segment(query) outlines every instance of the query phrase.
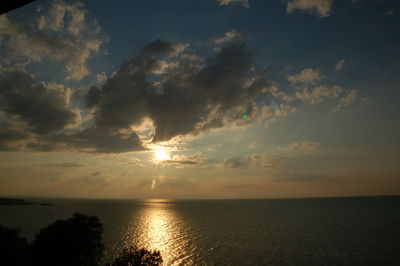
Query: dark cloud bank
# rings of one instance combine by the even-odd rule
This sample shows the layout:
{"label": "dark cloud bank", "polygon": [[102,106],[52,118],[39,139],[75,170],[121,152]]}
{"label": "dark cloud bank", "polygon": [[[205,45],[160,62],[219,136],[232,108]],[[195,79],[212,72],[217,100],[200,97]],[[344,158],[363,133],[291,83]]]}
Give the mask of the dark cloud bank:
{"label": "dark cloud bank", "polygon": [[252,66],[252,55],[247,51],[244,43],[236,41],[226,43],[210,58],[204,59],[192,54],[182,52],[179,45],[168,42],[157,40],[142,49],[137,56],[124,62],[118,71],[111,76],[102,86],[92,86],[84,97],[86,107],[92,111],[94,116],[90,125],[83,129],[70,128],[77,118],[75,113],[68,106],[65,93],[47,88],[44,84],[36,82],[29,74],[19,71],[4,71],[0,75],[0,98],[2,117],[0,127],[0,148],[5,149],[15,149],[22,140],[29,149],[45,151],[71,149],[89,152],[106,153],[119,153],[144,149],[141,141],[137,134],[129,128],[137,126],[146,118],[152,119],[155,129],[154,142],[165,141],[177,136],[186,135],[195,135],[208,130],[221,127],[242,120],[243,112],[250,116],[257,110],[255,99],[268,91],[270,85],[263,75],[257,75]]}
{"label": "dark cloud bank", "polygon": [[23,121],[27,123],[31,131],[38,134],[46,134],[56,132],[65,128],[65,126],[74,121],[75,117],[73,112],[66,108],[65,103],[65,96],[62,92],[47,89],[43,84],[35,84],[34,79],[26,73],[19,71],[4,72],[0,76],[0,96],[1,110],[9,116],[17,116]]}

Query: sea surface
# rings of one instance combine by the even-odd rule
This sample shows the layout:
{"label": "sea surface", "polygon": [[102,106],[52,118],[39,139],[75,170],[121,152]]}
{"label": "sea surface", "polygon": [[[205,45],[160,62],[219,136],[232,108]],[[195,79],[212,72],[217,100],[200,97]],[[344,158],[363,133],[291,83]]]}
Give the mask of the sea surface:
{"label": "sea surface", "polygon": [[400,265],[400,197],[356,197],[350,198],[300,199],[225,200],[198,200],[178,201],[156,200],[89,200],[67,199],[27,199],[37,202],[48,202],[53,206],[28,205],[24,206],[0,206],[0,224],[11,227],[21,228],[21,234],[31,241],[38,230],[61,218],[69,218],[75,211],[98,216],[104,227],[103,237],[106,247],[105,262],[116,256],[123,246],[132,245],[160,250],[165,265],[346,265]]}

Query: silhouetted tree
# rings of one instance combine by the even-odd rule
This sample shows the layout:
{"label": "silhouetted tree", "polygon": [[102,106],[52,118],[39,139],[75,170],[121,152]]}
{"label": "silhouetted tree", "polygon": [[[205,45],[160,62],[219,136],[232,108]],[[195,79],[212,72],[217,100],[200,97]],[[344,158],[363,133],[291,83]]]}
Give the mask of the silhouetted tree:
{"label": "silhouetted tree", "polygon": [[113,262],[108,264],[108,266],[157,266],[162,264],[163,260],[159,251],[152,251],[142,248],[140,249],[136,247],[131,247],[123,249],[122,253],[119,257],[115,258]]}
{"label": "silhouetted tree", "polygon": [[[20,230],[8,228],[0,225],[0,266],[47,266],[51,265],[68,266],[97,266],[101,261],[104,249],[102,241],[102,236],[103,228],[97,217],[84,215],[79,213],[74,213],[72,218],[64,220],[57,220],[52,224],[40,230],[32,244],[28,245],[27,239],[19,236]],[[106,265],[115,266],[157,266],[162,264],[163,260],[159,251],[153,251],[142,248],[132,247],[124,249],[119,257],[115,258],[113,262]]]}
{"label": "silhouetted tree", "polygon": [[5,266],[24,266],[29,265],[29,257],[28,244],[26,239],[19,236],[20,231],[19,229],[7,228],[1,225],[0,226],[0,265]]}
{"label": "silhouetted tree", "polygon": [[102,242],[102,237],[103,227],[96,216],[89,216],[78,213],[74,213],[72,218],[64,220],[58,220],[47,227],[41,229],[35,238],[31,246],[31,256],[33,265],[42,265],[40,266],[53,265],[68,266],[77,265],[94,266],[99,264],[103,254],[104,246]]}

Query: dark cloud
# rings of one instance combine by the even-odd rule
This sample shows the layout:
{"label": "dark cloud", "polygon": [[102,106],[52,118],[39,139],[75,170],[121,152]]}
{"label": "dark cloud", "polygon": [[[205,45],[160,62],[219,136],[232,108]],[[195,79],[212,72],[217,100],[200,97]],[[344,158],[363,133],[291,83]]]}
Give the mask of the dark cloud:
{"label": "dark cloud", "polygon": [[[153,142],[164,141],[177,136],[197,134],[215,128],[219,128],[242,120],[243,112],[251,117],[257,106],[255,99],[269,91],[270,84],[263,75],[257,74],[252,66],[252,55],[247,50],[245,44],[235,38],[217,49],[214,55],[207,59],[203,59],[199,56],[182,52],[187,45],[158,40],[144,47],[137,56],[124,62],[118,71],[105,81],[101,87],[93,86],[83,96],[81,91],[69,91],[61,85],[54,85],[36,82],[33,77],[23,71],[5,71],[0,76],[0,110],[8,117],[14,118],[26,124],[25,132],[20,130],[19,134],[9,126],[2,125],[0,129],[0,146],[4,149],[10,146],[6,142],[22,139],[29,140],[27,146],[30,150],[47,151],[74,150],[97,153],[119,153],[144,150],[141,140],[131,127],[139,125],[147,118],[151,120],[155,129]],[[69,126],[77,121],[78,117],[68,106],[71,99],[83,97],[94,118],[88,123],[89,127],[73,129]],[[199,162],[189,159],[180,159],[173,162],[181,164],[195,164]]]}
{"label": "dark cloud", "polygon": [[83,167],[84,165],[79,163],[73,162],[65,162],[61,163],[55,164],[55,166],[65,168],[72,168]]}
{"label": "dark cloud", "polygon": [[142,66],[137,66],[143,63],[141,59],[136,59],[134,62],[130,61],[123,64],[117,74],[113,77],[107,80],[104,86],[100,89],[96,87],[91,87],[86,97],[88,107],[95,107],[95,122],[97,126],[102,127],[124,128],[136,123],[136,124],[140,123],[147,113],[147,108],[148,102],[146,101],[148,90],[151,89],[149,83],[145,80],[146,72]]}
{"label": "dark cloud", "polygon": [[167,160],[163,161],[163,163],[174,164],[181,164],[192,165],[199,164],[199,162],[187,160],[180,160],[182,161],[174,160]]}
{"label": "dark cloud", "polygon": [[9,150],[16,149],[18,141],[22,141],[29,142],[27,146],[30,150],[47,151],[69,150],[71,149],[88,152],[105,153],[119,153],[143,149],[141,142],[136,133],[119,128],[91,127],[78,131],[66,133],[65,129],[70,125],[75,122],[76,116],[74,112],[67,107],[70,95],[62,85],[52,85],[36,82],[33,77],[25,72],[19,71],[6,71],[0,74],[0,111],[2,111],[4,117],[0,119],[0,150]]}
{"label": "dark cloud", "polygon": [[174,51],[174,44],[170,42],[166,41],[161,41],[163,40],[159,39],[142,48],[142,52],[146,54],[155,54],[170,53]]}
{"label": "dark cloud", "polygon": [[173,164],[192,165],[196,165],[205,163],[209,161],[209,159],[203,156],[201,152],[196,152],[198,153],[190,154],[191,155],[186,154],[182,154],[174,155],[171,160],[164,160],[163,163],[169,164]]}
{"label": "dark cloud", "polygon": [[68,97],[64,92],[55,90],[50,90],[40,83],[35,83],[34,79],[27,73],[20,71],[5,71],[0,74],[0,110],[11,116],[15,115],[28,124],[33,132],[40,134],[46,134],[59,131],[75,121],[76,115],[66,107],[66,97]]}
{"label": "dark cloud", "polygon": [[[87,106],[94,109],[96,127],[123,128],[138,124],[147,116],[153,121],[155,128],[154,142],[168,140],[179,135],[194,134],[207,130],[224,126],[227,122],[242,119],[242,112],[246,112],[250,115],[253,113],[255,98],[266,92],[265,88],[269,86],[269,82],[264,78],[259,78],[249,86],[246,85],[253,74],[251,65],[252,57],[243,42],[230,42],[221,47],[216,54],[199,65],[198,57],[180,56],[174,61],[168,61],[161,56],[170,56],[173,50],[173,44],[159,40],[143,48],[138,56],[123,63],[118,72],[113,76],[100,88],[92,87],[86,96]],[[158,75],[154,71],[160,68],[160,64],[174,64],[174,71],[166,71]]]}
{"label": "dark cloud", "polygon": [[18,123],[14,121],[4,121],[0,122],[0,151],[3,150],[7,150],[16,149],[12,145],[17,142],[23,140],[28,139],[30,136],[29,132],[26,131],[21,123]]}
{"label": "dark cloud", "polygon": [[256,154],[247,155],[241,156],[243,155],[237,155],[224,158],[223,167],[226,168],[244,168],[248,167],[255,168],[268,168],[272,167],[278,163],[276,162],[280,159],[279,158],[275,158],[267,155],[265,154],[260,154],[254,153]]}
{"label": "dark cloud", "polygon": [[81,180],[85,183],[91,185],[105,185],[109,184],[109,179],[107,176],[100,172],[95,172],[91,174],[83,177],[82,178]]}
{"label": "dark cloud", "polygon": [[63,149],[73,149],[85,152],[98,153],[119,153],[142,150],[144,149],[140,140],[136,133],[132,132],[122,132],[118,130],[106,128],[99,128],[91,127],[75,133],[69,133],[57,134],[50,137],[43,138],[37,143],[30,143],[29,147],[36,150],[47,151],[53,151]]}
{"label": "dark cloud", "polygon": [[235,155],[237,156],[231,156],[224,159],[224,161],[223,166],[226,168],[236,168],[245,167],[249,165],[250,163],[249,157],[245,156]]}

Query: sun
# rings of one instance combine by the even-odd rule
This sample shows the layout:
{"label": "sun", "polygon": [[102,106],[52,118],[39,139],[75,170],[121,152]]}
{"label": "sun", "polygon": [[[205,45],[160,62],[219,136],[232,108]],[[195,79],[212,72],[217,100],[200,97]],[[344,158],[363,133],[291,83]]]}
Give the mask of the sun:
{"label": "sun", "polygon": [[168,160],[170,159],[170,155],[168,151],[165,149],[161,148],[154,151],[154,159],[157,161],[161,161]]}

